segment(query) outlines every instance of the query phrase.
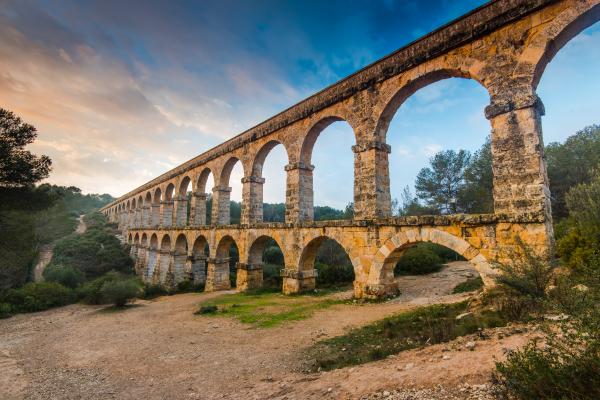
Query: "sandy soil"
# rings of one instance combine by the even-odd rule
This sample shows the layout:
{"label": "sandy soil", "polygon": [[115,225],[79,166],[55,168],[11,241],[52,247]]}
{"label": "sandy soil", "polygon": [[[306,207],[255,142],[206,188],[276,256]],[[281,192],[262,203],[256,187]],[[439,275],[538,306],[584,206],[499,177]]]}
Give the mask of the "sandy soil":
{"label": "sandy soil", "polygon": [[464,280],[470,269],[466,263],[453,263],[441,272],[427,277],[400,279],[405,294],[400,299],[381,304],[340,305],[319,312],[308,319],[269,329],[253,329],[232,319],[192,315],[199,302],[223,293],[186,294],[139,302],[139,306],[120,312],[107,312],[98,307],[76,305],[34,314],[16,316],[0,322],[0,399],[307,399],[318,398],[349,399],[396,388],[431,387],[441,383],[452,388],[464,383],[481,384],[488,380],[495,357],[502,358],[504,349],[521,345],[532,333],[517,333],[498,340],[493,333],[491,340],[478,340],[475,351],[465,351],[464,342],[474,338],[462,338],[455,342],[407,352],[375,363],[323,373],[308,374],[301,371],[305,361],[303,349],[318,340],[343,333],[346,329],[364,324],[405,309],[429,302],[428,295],[434,295],[436,302],[454,302],[467,296],[448,294],[457,283]]}

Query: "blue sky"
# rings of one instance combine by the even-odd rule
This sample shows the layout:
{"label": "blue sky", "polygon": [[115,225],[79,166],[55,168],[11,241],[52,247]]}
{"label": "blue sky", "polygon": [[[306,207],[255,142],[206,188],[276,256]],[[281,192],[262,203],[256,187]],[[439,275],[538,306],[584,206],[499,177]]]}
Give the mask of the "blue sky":
{"label": "blue sky", "polygon": [[[32,150],[50,155],[55,162],[50,182],[81,187],[86,192],[106,192],[118,196],[233,136],[460,15],[483,3],[479,1],[233,1],[70,1],[0,0],[0,107],[11,109],[39,128],[39,139]],[[413,184],[416,175],[438,149],[478,149],[491,129],[482,112],[489,101],[486,91],[470,80],[451,79],[426,87],[415,94],[399,109],[390,127],[387,139],[393,150],[389,160],[393,197],[399,197],[402,187]],[[545,72],[538,90],[548,112],[543,121],[545,142],[561,140],[588,124],[600,122],[597,96],[600,86],[600,27],[594,25],[563,48]],[[352,199],[353,134],[342,121],[327,128],[317,141],[313,157],[316,204],[341,208]],[[283,167],[286,163],[284,149],[275,148],[265,163],[265,202],[283,202],[285,189]],[[232,176],[233,199],[241,198],[241,168],[237,166]],[[332,156],[331,149],[347,149]]]}

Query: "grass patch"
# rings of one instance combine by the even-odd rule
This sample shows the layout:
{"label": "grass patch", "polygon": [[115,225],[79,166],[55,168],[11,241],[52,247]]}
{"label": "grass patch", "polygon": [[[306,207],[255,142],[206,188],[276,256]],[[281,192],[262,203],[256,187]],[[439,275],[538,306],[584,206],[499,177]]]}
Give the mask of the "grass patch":
{"label": "grass patch", "polygon": [[393,354],[431,344],[446,342],[460,336],[477,332],[478,328],[486,328],[502,326],[507,322],[496,313],[489,311],[469,315],[458,320],[457,316],[465,312],[467,308],[467,301],[455,304],[427,306],[392,316],[360,328],[353,329],[344,335],[325,340],[315,344],[309,350],[309,356],[316,361],[311,367],[315,369],[331,370],[348,366],[360,364],[381,359]]}
{"label": "grass patch", "polygon": [[463,282],[462,282],[455,286],[452,293],[454,294],[461,293],[469,292],[481,289],[483,286],[483,279],[479,276],[475,278],[470,278]]}
{"label": "grass patch", "polygon": [[331,291],[321,290],[315,294],[289,296],[268,288],[248,292],[223,295],[215,299],[201,303],[196,314],[214,316],[223,316],[234,317],[243,323],[249,324],[259,328],[268,328],[277,326],[289,321],[295,321],[305,319],[311,316],[315,311],[324,309],[336,304],[344,303],[345,301],[322,298]]}

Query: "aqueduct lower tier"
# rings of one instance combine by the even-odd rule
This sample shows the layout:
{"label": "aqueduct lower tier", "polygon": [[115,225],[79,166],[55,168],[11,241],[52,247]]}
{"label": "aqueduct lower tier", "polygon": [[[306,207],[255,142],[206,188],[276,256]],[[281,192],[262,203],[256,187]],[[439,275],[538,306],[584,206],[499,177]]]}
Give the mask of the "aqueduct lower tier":
{"label": "aqueduct lower tier", "polygon": [[330,221],[298,225],[278,223],[256,225],[250,229],[240,229],[236,226],[226,226],[203,229],[189,228],[147,229],[130,229],[128,239],[132,247],[131,253],[136,261],[136,272],[150,283],[173,287],[186,279],[205,284],[208,291],[230,289],[230,250],[232,242],[237,245],[239,256],[237,267],[237,289],[241,291],[261,287],[263,250],[270,240],[275,240],[283,252],[285,265],[281,271],[284,293],[294,293],[314,289],[316,273],[314,262],[317,251],[324,238],[334,239],[345,249],[352,262],[355,275],[354,288],[355,296],[373,298],[396,294],[398,290],[394,280],[393,270],[404,250],[420,242],[437,243],[455,251],[473,263],[486,283],[490,282],[494,274],[494,266],[488,261],[510,257],[515,245],[515,232],[524,241],[541,249],[546,248],[547,234],[545,222],[525,214],[518,218],[491,214],[389,218],[371,222],[362,221]]}
{"label": "aqueduct lower tier", "polygon": [[[290,292],[310,287],[314,282],[312,240],[326,236],[336,239],[350,254],[356,273],[355,287],[357,296],[378,296],[391,291],[390,265],[406,243],[422,240],[433,240],[456,250],[476,263],[485,275],[495,262],[506,260],[518,236],[540,254],[552,249],[553,233],[541,120],[545,108],[535,91],[547,64],[570,39],[600,19],[600,0],[498,0],[490,2],[306,99],[275,116],[133,190],[101,210],[130,237],[148,279],[169,284],[185,278],[185,265],[192,263],[192,270],[200,270],[201,254],[193,251],[197,237],[203,237],[209,245],[207,287],[214,290],[226,287],[222,272],[227,254],[219,244],[224,236],[236,241],[242,256],[239,268],[240,281],[252,286],[259,281],[260,267],[252,249],[253,240],[265,234],[277,240],[285,254],[285,291]],[[490,122],[493,178],[494,214],[481,216],[391,219],[391,205],[388,154],[392,151],[386,140],[388,126],[396,111],[412,94],[431,83],[450,77],[473,79],[489,91],[490,103],[483,112]],[[318,136],[330,123],[342,120],[348,122],[355,134],[354,157],[354,220],[313,223],[313,179],[312,150]],[[263,223],[263,164],[271,149],[280,144],[287,151],[285,224],[267,225]],[[243,167],[241,224],[230,227],[230,177],[233,166],[239,162]],[[207,224],[207,179],[213,175],[211,225]]]}

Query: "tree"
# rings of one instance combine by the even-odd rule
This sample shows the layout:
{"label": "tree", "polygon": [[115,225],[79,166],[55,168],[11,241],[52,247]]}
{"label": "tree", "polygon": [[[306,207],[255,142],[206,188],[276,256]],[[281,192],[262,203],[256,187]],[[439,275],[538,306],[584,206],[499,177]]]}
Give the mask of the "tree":
{"label": "tree", "polygon": [[430,167],[426,167],[422,169],[417,176],[415,186],[418,198],[425,201],[427,205],[436,209],[445,214],[457,213],[458,209],[458,195],[464,183],[464,173],[470,162],[471,156],[469,152],[464,150],[454,151],[452,149],[436,153],[430,160]]}
{"label": "tree", "polygon": [[459,208],[466,213],[491,213],[494,211],[493,200],[493,177],[492,164],[491,141],[489,135],[483,146],[474,154],[464,172],[464,186],[458,191],[458,200]]}
{"label": "tree", "polygon": [[414,196],[410,190],[409,186],[405,186],[401,195],[400,201],[394,199],[392,202],[392,211],[394,215],[401,216],[408,216],[431,215],[439,214],[438,210],[434,208],[421,205],[418,199]]}
{"label": "tree", "polygon": [[40,156],[36,156],[23,148],[33,142],[37,136],[36,128],[31,125],[25,123],[18,117],[11,112],[4,109],[0,108],[0,186],[10,187],[29,186],[47,177],[51,169],[51,161],[49,157],[44,155]]}
{"label": "tree", "polygon": [[570,188],[578,184],[589,182],[592,177],[592,170],[600,164],[600,125],[592,125],[581,130],[571,136],[562,144],[555,142],[549,144],[545,150],[552,203],[552,210],[556,219],[567,217],[568,213],[565,197]]}

